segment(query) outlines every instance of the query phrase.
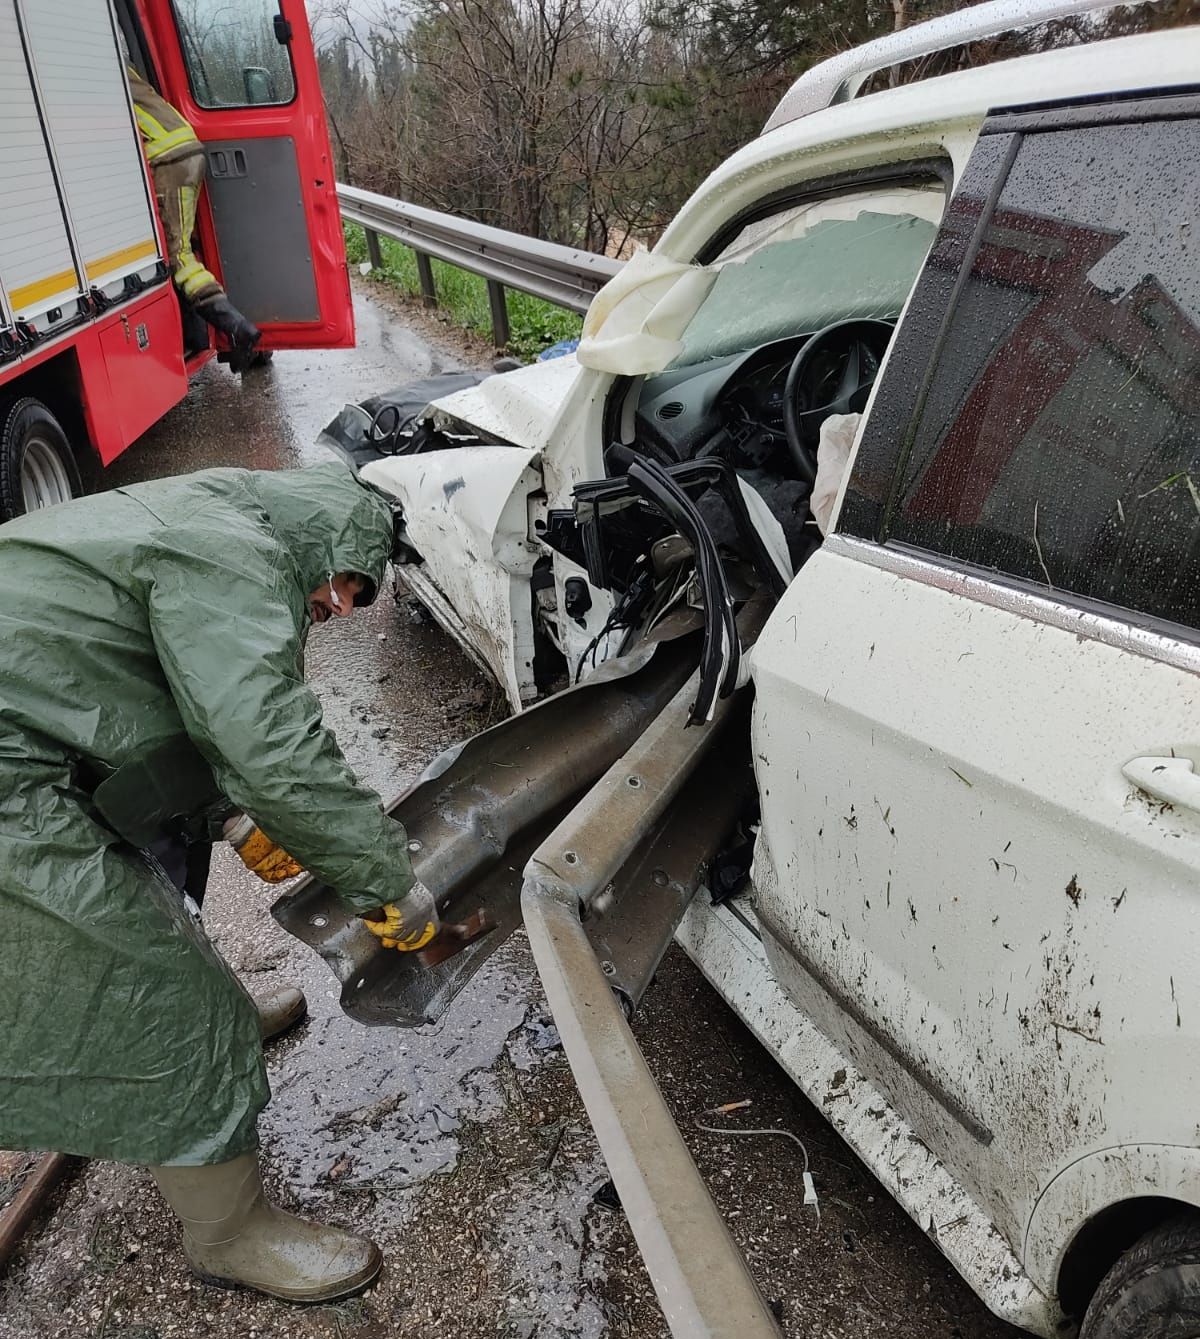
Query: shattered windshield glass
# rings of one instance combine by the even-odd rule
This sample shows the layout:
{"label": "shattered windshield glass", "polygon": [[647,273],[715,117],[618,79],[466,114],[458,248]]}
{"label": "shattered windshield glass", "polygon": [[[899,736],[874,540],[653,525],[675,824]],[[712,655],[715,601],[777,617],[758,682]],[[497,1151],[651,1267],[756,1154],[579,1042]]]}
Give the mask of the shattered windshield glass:
{"label": "shattered windshield glass", "polygon": [[799,204],[746,226],[711,266],[719,272],[715,283],[683,334],[683,349],[671,366],[687,366],[710,358],[735,354],[790,335],[812,332],[843,319],[874,317],[893,320],[898,315],[933,240],[944,209],[945,189],[939,180],[921,184],[878,186]]}

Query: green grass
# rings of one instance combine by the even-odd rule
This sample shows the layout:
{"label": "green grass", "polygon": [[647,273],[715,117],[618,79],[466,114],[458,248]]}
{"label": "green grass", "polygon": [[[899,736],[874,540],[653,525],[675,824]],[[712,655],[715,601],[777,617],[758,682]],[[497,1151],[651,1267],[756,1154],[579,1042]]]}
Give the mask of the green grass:
{"label": "green grass", "polygon": [[[526,359],[533,359],[544,349],[564,339],[578,338],[582,327],[582,317],[527,294],[505,290],[511,336],[509,348],[514,355]],[[435,259],[432,264],[439,305],[459,327],[487,338],[492,337],[486,279]],[[389,238],[380,237],[383,270],[373,272],[372,277],[411,295],[420,295],[415,253],[409,248]],[[360,225],[346,223],[345,230],[347,258],[355,266],[367,259],[365,235]]]}

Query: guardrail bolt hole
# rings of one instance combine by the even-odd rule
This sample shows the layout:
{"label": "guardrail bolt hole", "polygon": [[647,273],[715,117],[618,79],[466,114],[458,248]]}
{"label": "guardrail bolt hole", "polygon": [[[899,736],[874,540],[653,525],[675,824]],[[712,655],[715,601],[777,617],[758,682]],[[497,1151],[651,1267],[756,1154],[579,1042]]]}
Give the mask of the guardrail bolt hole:
{"label": "guardrail bolt hole", "polygon": [[577,864],[579,858],[576,852],[572,851],[566,851],[563,856],[564,862],[569,865],[573,865]]}
{"label": "guardrail bolt hole", "polygon": [[656,868],[653,872],[652,877],[654,884],[660,887],[666,886],[669,881],[666,871],[660,868]]}
{"label": "guardrail bolt hole", "polygon": [[642,787],[642,779],[638,776],[632,775],[627,778],[627,783],[631,789],[638,789]]}

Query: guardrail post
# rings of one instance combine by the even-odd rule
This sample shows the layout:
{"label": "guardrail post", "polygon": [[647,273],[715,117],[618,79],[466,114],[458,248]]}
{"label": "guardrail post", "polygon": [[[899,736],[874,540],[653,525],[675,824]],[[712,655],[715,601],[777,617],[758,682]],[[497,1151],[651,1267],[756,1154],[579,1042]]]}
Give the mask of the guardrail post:
{"label": "guardrail post", "polygon": [[383,264],[379,235],[371,229],[364,227],[364,233],[369,261],[373,269],[383,269]]}
{"label": "guardrail post", "polygon": [[435,281],[430,257],[423,252],[414,251],[423,304],[427,307],[436,307],[438,302]]}
{"label": "guardrail post", "polygon": [[494,345],[498,349],[506,349],[510,342],[510,329],[504,285],[489,279],[487,285]]}

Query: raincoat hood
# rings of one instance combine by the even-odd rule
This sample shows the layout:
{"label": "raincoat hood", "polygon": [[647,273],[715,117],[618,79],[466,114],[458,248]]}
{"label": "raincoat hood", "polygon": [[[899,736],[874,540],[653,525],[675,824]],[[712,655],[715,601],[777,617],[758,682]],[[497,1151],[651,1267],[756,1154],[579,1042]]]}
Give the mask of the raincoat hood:
{"label": "raincoat hood", "polygon": [[358,480],[350,468],[340,461],[300,469],[255,475],[256,490],[276,536],[291,555],[305,596],[323,584],[331,573],[357,573],[369,579],[371,586],[356,599],[356,604],[371,604],[382,581],[393,542],[393,520],[390,506],[380,494]]}

